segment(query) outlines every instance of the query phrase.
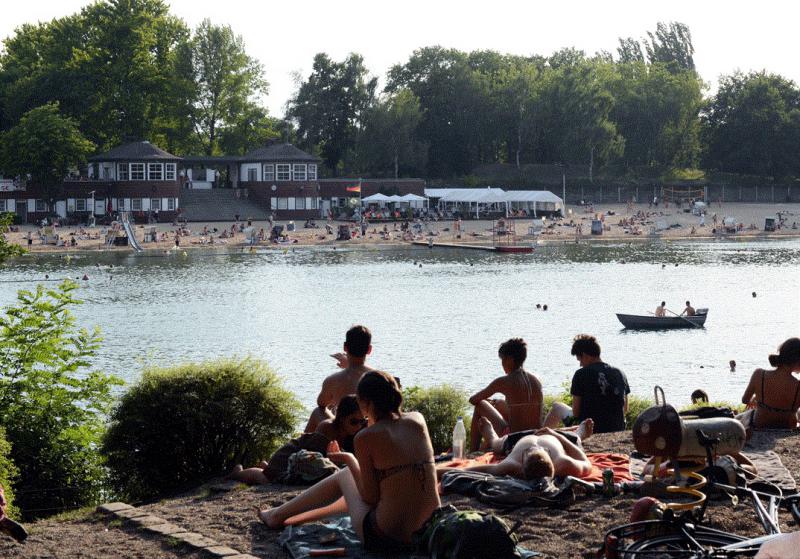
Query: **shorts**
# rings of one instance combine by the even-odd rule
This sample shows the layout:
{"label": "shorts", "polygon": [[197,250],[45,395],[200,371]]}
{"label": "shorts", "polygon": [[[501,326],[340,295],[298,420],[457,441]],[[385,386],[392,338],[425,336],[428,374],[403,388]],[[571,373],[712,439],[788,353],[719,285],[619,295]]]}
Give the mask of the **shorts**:
{"label": "shorts", "polygon": [[[527,430],[509,434],[504,441],[502,451],[504,455],[510,454],[519,440],[526,436],[536,434],[537,430]],[[566,438],[574,444],[581,446],[580,440],[574,432],[568,431],[560,431],[559,429],[558,433]]]}
{"label": "shorts", "polygon": [[412,549],[411,545],[394,539],[384,534],[377,524],[376,513],[376,509],[371,509],[364,518],[362,527],[363,533],[363,545],[365,550],[369,552],[380,552],[378,553],[408,551]]}

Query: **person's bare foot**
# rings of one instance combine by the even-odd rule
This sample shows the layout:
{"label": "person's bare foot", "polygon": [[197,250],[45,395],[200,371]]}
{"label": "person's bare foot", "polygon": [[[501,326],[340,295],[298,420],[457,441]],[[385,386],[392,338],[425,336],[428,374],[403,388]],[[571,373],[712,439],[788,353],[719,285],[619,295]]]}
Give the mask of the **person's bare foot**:
{"label": "person's bare foot", "polygon": [[491,448],[491,444],[494,439],[498,437],[490,421],[484,417],[479,418],[479,424],[482,435],[482,442],[479,450],[486,450]]}
{"label": "person's bare foot", "polygon": [[277,520],[275,517],[275,509],[259,510],[256,506],[255,508],[256,513],[259,521],[266,526],[271,529],[279,529],[284,527],[284,520]]}
{"label": "person's bare foot", "polygon": [[224,479],[236,479],[235,475],[236,476],[239,473],[243,471],[243,467],[241,464],[237,464],[230,473],[226,475]]}
{"label": "person's bare foot", "polygon": [[575,432],[578,437],[582,440],[585,440],[592,436],[594,427],[594,423],[591,418],[587,418],[579,424]]}

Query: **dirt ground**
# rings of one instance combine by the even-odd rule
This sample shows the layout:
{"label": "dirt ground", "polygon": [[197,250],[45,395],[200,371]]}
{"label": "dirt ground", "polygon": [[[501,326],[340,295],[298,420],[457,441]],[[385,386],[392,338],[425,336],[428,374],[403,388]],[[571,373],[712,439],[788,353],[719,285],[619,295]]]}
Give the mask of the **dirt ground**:
{"label": "dirt ground", "polygon": [[[271,485],[217,493],[203,487],[190,493],[141,507],[152,514],[216,540],[241,552],[264,558],[288,558],[277,543],[279,532],[268,530],[256,521],[252,507],[275,506],[294,496],[301,488]],[[47,521],[31,525],[29,542],[22,546],[0,539],[0,556],[28,558],[60,557],[107,557],[190,558],[201,557],[196,552],[172,546],[165,540],[158,540],[117,521],[109,521],[96,514],[81,519],[63,522]],[[517,534],[525,547],[559,557],[590,558],[599,547],[605,531],[627,521],[636,496],[623,496],[610,499],[598,497],[579,497],[573,505],[563,510],[523,508],[510,513],[500,513],[512,524],[522,522]],[[708,507],[707,524],[720,529],[751,536],[764,534],[751,508],[741,503],[736,509],[728,502],[719,501]],[[778,434],[774,449],[795,478],[800,474],[800,433]],[[630,431],[619,433],[595,435],[584,444],[588,452],[606,451],[627,453],[633,450]],[[443,501],[464,508],[486,509],[485,505],[464,497],[446,496]],[[798,529],[785,510],[781,515],[783,531]]]}

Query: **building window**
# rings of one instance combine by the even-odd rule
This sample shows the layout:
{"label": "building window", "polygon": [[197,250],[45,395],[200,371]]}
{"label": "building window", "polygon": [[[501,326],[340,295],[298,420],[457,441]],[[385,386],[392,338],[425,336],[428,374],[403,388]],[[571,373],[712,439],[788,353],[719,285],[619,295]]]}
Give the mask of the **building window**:
{"label": "building window", "polygon": [[132,205],[131,206],[132,211],[142,211],[142,199],[138,198],[133,198],[131,201]]}
{"label": "building window", "polygon": [[87,208],[86,199],[76,199],[76,203],[75,210],[79,212],[83,212],[87,211]]}
{"label": "building window", "polygon": [[175,209],[175,199],[173,198],[168,198],[167,201],[168,201],[167,208],[168,206],[168,211],[174,211]]}
{"label": "building window", "polygon": [[317,165],[315,164],[309,164],[308,167],[308,173],[307,173],[309,182],[310,181],[315,180],[317,180]]}
{"label": "building window", "polygon": [[7,203],[6,199],[0,199],[0,212],[6,212],[7,210]]}
{"label": "building window", "polygon": [[265,164],[263,168],[264,182],[271,181],[275,180],[274,169],[274,164]]}
{"label": "building window", "polygon": [[257,169],[255,168],[248,168],[247,173],[248,181],[251,182],[256,182],[257,180]]}
{"label": "building window", "polygon": [[276,181],[291,181],[291,164],[276,164]]}
{"label": "building window", "polygon": [[306,181],[307,174],[306,173],[306,164],[293,164],[293,180],[298,181]]}
{"label": "building window", "polygon": [[305,209],[305,198],[303,197],[297,197],[295,203],[295,209],[301,210]]}
{"label": "building window", "polygon": [[145,180],[145,163],[130,163],[130,180],[135,181],[141,181]]}
{"label": "building window", "polygon": [[125,181],[129,180],[129,171],[127,163],[122,163],[117,165],[117,179],[121,181]]}
{"label": "building window", "polygon": [[318,198],[314,197],[309,197],[311,198],[307,198],[307,209],[318,209]]}
{"label": "building window", "polygon": [[47,212],[47,205],[45,201],[40,199],[36,199],[38,200],[35,200],[35,211],[38,212],[42,213],[43,212]]}
{"label": "building window", "polygon": [[163,180],[163,165],[160,163],[148,163],[148,180],[154,181],[158,180],[159,181]]}
{"label": "building window", "polygon": [[152,198],[150,204],[150,209],[153,211],[160,211],[161,209],[161,199],[159,198]]}
{"label": "building window", "polygon": [[288,209],[288,198],[278,198],[278,205],[277,209],[280,210],[284,210]]}
{"label": "building window", "polygon": [[172,181],[176,179],[176,163],[167,163],[165,166],[165,180]]}

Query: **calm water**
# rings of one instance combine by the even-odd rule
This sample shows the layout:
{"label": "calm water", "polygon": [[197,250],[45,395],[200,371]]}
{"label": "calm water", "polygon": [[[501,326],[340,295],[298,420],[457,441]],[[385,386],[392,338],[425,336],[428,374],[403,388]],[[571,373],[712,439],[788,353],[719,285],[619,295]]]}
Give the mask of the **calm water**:
{"label": "calm water", "polygon": [[[323,377],[335,369],[329,354],[341,349],[345,329],[357,322],[372,328],[374,349],[370,363],[399,375],[405,384],[431,385],[449,382],[474,391],[502,372],[496,354],[498,344],[511,336],[522,336],[529,342],[528,368],[539,375],[547,392],[558,392],[578,365],[569,353],[572,335],[586,331],[599,337],[605,360],[626,372],[633,392],[648,396],[658,382],[672,402],[685,402],[694,388],[703,387],[715,398],[738,400],[754,367],[767,365],[766,357],[785,338],[800,334],[800,240],[772,242],[735,242],[547,247],[532,255],[506,255],[458,250],[303,250],[254,254],[194,254],[163,257],[110,254],[76,256],[69,260],[58,256],[27,256],[0,271],[0,305],[10,304],[18,288],[31,288],[48,273],[50,278],[91,276],[79,293],[86,303],[76,310],[81,325],[101,327],[105,340],[97,362],[100,368],[134,381],[145,364],[165,365],[188,360],[248,354],[268,360],[285,377],[287,386],[310,405]],[[685,300],[711,309],[706,329],[657,332],[628,332],[621,329],[614,312],[647,314],[662,300],[679,313]],[[730,374],[727,362],[736,359],[739,371]],[[536,303],[548,304],[549,311],[537,311]]]}

